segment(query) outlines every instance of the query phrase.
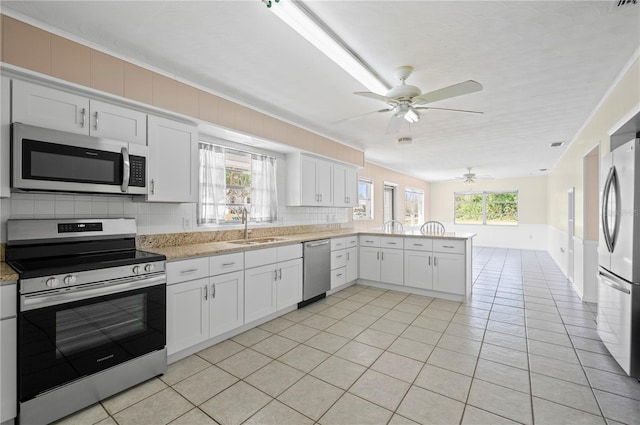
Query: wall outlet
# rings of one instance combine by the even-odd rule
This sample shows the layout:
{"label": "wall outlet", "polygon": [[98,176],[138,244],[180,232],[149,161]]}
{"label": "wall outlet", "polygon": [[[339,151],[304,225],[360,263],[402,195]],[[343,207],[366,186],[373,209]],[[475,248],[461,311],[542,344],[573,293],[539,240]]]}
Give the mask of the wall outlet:
{"label": "wall outlet", "polygon": [[183,222],[183,229],[186,230],[190,229],[191,227],[191,222],[190,218],[185,217],[184,216],[182,220]]}

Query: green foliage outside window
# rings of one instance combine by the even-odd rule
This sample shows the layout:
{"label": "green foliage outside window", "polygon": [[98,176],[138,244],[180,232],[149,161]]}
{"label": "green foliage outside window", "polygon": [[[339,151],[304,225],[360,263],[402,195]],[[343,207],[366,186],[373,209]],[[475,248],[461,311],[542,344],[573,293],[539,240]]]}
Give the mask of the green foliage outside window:
{"label": "green foliage outside window", "polygon": [[474,192],[472,193],[454,193],[455,211],[454,223],[458,224],[478,224],[501,225],[518,225],[518,192]]}

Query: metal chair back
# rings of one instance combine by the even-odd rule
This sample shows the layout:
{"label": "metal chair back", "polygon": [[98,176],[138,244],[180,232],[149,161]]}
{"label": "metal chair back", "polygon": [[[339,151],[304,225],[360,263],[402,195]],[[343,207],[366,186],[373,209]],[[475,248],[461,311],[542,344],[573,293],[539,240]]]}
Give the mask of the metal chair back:
{"label": "metal chair back", "polygon": [[390,220],[386,222],[385,222],[382,227],[384,232],[389,233],[404,233],[404,227],[402,223],[396,220]]}
{"label": "metal chair back", "polygon": [[444,235],[445,231],[444,225],[438,221],[427,221],[421,226],[420,230],[421,234],[426,235]]}

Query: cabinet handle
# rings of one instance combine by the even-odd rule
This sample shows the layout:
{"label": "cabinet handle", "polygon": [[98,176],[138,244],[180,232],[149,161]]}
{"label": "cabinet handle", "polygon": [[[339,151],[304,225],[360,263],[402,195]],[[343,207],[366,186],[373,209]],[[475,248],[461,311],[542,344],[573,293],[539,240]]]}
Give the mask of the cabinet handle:
{"label": "cabinet handle", "polygon": [[274,281],[277,281],[278,279],[278,270],[276,270],[278,269],[274,270]]}
{"label": "cabinet handle", "polygon": [[382,252],[381,255],[381,259],[383,262],[384,258],[384,252]]}
{"label": "cabinet handle", "polygon": [[319,201],[322,202],[322,194],[319,194]]}
{"label": "cabinet handle", "polygon": [[437,266],[437,258],[438,257],[434,256],[434,266]]}
{"label": "cabinet handle", "polygon": [[181,275],[188,274],[195,272],[199,269],[195,268],[191,268],[193,269],[188,269],[182,270],[179,272]]}
{"label": "cabinet handle", "polygon": [[342,255],[337,255],[336,258],[341,258],[344,256]]}
{"label": "cabinet handle", "polygon": [[81,120],[80,125],[83,129],[85,125],[85,118],[86,112],[85,108],[82,108],[81,111]]}
{"label": "cabinet handle", "polygon": [[431,256],[429,256],[428,265],[431,266]]}
{"label": "cabinet handle", "polygon": [[441,247],[446,248],[452,249],[456,247],[455,246],[444,245]]}
{"label": "cabinet handle", "polygon": [[227,263],[224,263],[220,266],[224,267],[228,267],[231,266],[235,264],[235,262],[231,262]]}
{"label": "cabinet handle", "polygon": [[96,110],[95,115],[95,129],[97,132],[98,128],[98,113]]}
{"label": "cabinet handle", "polygon": [[280,267],[279,272],[279,280],[282,280],[282,270]]}
{"label": "cabinet handle", "polygon": [[387,244],[391,245],[395,245],[398,243],[394,242],[387,242]]}
{"label": "cabinet handle", "polygon": [[151,179],[151,194],[153,195],[155,192],[155,183],[154,179]]}
{"label": "cabinet handle", "polygon": [[380,257],[380,253],[378,250],[377,254],[377,258],[379,261]]}
{"label": "cabinet handle", "polygon": [[347,258],[346,256],[346,259],[348,262],[350,260],[350,256],[348,252],[346,254]]}
{"label": "cabinet handle", "polygon": [[208,300],[208,285],[205,285],[204,290],[205,294],[204,292],[204,300]]}
{"label": "cabinet handle", "polygon": [[413,246],[423,246],[423,244],[414,243]]}
{"label": "cabinet handle", "polygon": [[365,240],[365,243],[374,243],[374,241],[372,240]]}
{"label": "cabinet handle", "polygon": [[342,276],[342,273],[340,273],[335,276],[338,277]]}
{"label": "cabinet handle", "polygon": [[353,244],[354,244],[358,241],[353,241],[353,240],[348,243]]}
{"label": "cabinet handle", "polygon": [[212,284],[212,289],[211,298],[214,299],[215,299],[216,292],[216,288],[215,284],[216,283]]}

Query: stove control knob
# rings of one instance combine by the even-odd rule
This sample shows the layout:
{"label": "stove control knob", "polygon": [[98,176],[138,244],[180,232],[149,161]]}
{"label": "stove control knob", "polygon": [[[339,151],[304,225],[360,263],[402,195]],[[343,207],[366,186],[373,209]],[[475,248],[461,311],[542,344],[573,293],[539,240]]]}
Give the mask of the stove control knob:
{"label": "stove control knob", "polygon": [[46,280],[46,286],[50,288],[54,288],[58,286],[59,282],[57,278],[55,277],[51,277]]}
{"label": "stove control knob", "polygon": [[147,264],[146,266],[145,264],[144,270],[147,272],[152,272],[154,269],[154,265],[152,264]]}
{"label": "stove control knob", "polygon": [[66,276],[65,276],[63,280],[64,284],[67,285],[74,284],[76,281],[76,276],[71,274]]}
{"label": "stove control knob", "polygon": [[132,272],[136,275],[140,274],[140,266],[137,266],[137,265],[133,267]]}

